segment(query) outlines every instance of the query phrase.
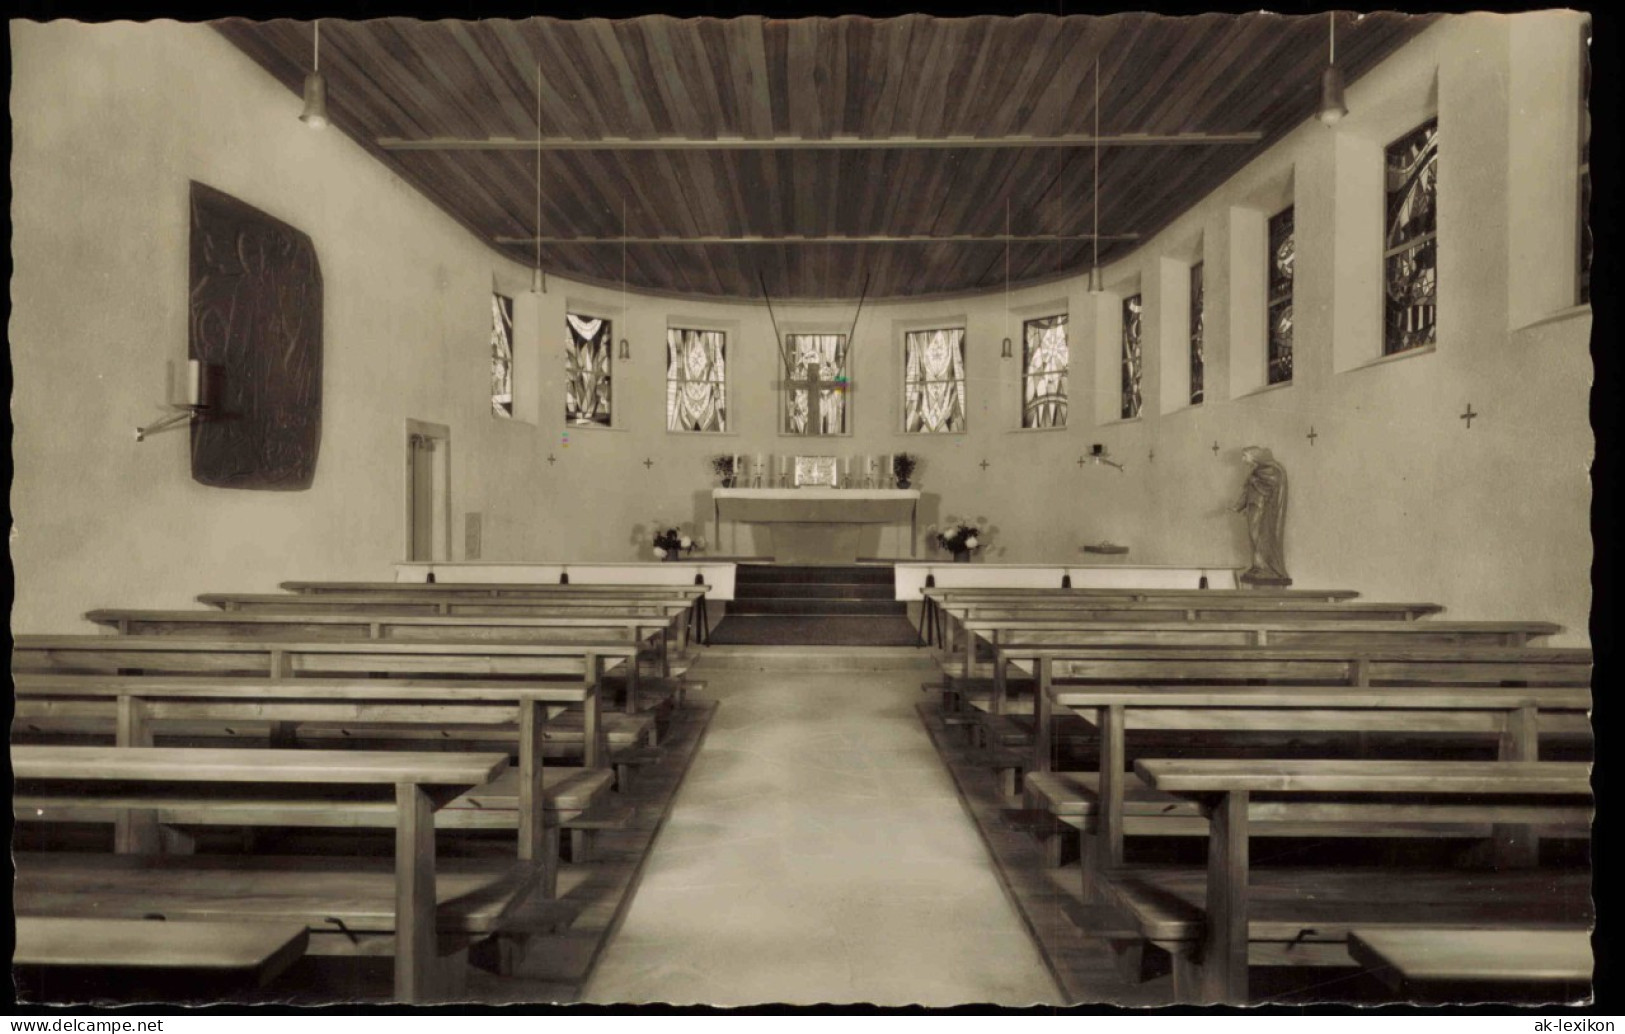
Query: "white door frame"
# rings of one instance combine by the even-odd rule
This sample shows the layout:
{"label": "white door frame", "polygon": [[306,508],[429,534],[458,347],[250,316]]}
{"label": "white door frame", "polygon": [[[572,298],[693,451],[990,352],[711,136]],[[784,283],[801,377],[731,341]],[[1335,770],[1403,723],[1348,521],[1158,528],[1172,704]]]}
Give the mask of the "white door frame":
{"label": "white door frame", "polygon": [[[404,531],[405,553],[409,560],[428,561],[447,561],[452,560],[450,428],[445,425],[408,418],[405,422],[406,446],[404,489]],[[412,557],[414,535],[413,460],[415,438],[430,438],[435,456],[432,465],[433,486],[431,490],[435,508],[439,510],[440,527],[431,544],[432,557]]]}

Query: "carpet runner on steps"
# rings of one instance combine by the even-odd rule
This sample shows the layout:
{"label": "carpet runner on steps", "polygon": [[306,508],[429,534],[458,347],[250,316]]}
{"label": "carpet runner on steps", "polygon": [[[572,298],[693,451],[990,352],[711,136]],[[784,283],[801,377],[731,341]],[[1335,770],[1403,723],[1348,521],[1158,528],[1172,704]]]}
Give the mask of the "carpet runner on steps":
{"label": "carpet runner on steps", "polygon": [[721,645],[916,645],[919,641],[917,630],[908,622],[906,604],[894,599],[894,572],[889,564],[841,565],[800,565],[742,564],[736,569],[735,596],[723,621],[711,632],[711,643]]}

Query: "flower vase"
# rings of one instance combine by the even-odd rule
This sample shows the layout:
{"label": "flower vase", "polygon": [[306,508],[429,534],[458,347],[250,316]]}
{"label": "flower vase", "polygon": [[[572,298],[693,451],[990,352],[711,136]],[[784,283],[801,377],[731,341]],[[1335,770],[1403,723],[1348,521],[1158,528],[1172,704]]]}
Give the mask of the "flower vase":
{"label": "flower vase", "polygon": [[722,478],[721,483],[721,487],[730,489],[735,487],[736,479],[734,476],[727,476]]}
{"label": "flower vase", "polygon": [[968,563],[970,560],[970,552],[966,550],[954,552],[954,562],[959,563]]}
{"label": "flower vase", "polygon": [[901,478],[896,481],[897,488],[902,489],[909,489],[911,484],[909,479]]}
{"label": "flower vase", "polygon": [[662,558],[664,562],[674,562],[682,560],[681,551],[673,550],[667,553],[665,557]]}

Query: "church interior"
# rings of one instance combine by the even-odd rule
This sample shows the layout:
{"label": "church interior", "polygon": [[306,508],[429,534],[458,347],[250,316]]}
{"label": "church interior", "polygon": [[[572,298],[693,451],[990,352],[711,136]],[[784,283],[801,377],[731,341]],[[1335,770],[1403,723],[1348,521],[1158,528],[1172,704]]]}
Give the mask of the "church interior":
{"label": "church interior", "polygon": [[20,1005],[207,1002],[954,1006],[1593,1002],[1590,17],[1556,9],[1515,14],[1161,14],[450,20],[12,21],[13,723],[15,994]]}

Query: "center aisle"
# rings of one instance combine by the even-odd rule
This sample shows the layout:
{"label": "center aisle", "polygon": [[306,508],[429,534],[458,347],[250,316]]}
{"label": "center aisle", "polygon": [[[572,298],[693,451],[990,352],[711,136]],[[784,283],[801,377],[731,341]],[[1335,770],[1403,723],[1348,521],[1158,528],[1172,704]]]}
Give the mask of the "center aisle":
{"label": "center aisle", "polygon": [[926,651],[906,648],[712,647],[688,671],[721,704],[652,853],[630,909],[581,999],[590,1002],[739,1005],[871,1002],[881,1005],[991,1003],[1012,1006],[1058,1003],[1059,993],[1017,913],[1001,889],[993,864],[915,710],[921,687],[936,671]]}

